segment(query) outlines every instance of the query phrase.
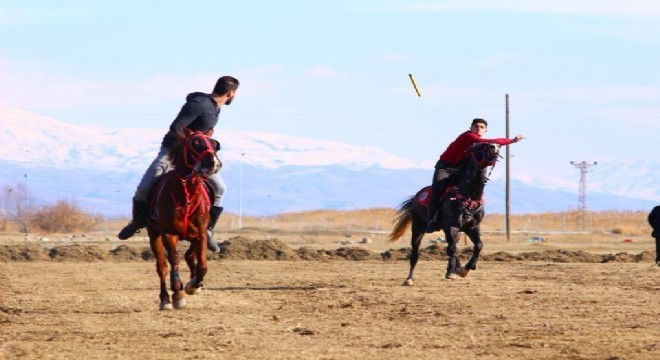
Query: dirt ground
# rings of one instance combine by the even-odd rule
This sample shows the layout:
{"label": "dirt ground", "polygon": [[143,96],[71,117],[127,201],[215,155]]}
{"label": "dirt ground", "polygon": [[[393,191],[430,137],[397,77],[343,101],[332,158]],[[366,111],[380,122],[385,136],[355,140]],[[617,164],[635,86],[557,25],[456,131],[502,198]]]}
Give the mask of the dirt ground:
{"label": "dirt ground", "polygon": [[[589,238],[576,242],[519,240],[514,242],[486,242],[478,268],[463,279],[444,280],[444,244],[426,241],[413,287],[400,286],[408,273],[408,242],[387,243],[377,234],[367,239],[298,235],[290,237],[247,233],[224,241],[222,254],[212,254],[203,293],[187,297],[188,307],[179,310],[158,311],[158,280],[146,240],[140,237],[122,243],[102,234],[44,238],[5,237],[0,239],[0,359],[409,359],[659,359],[660,355],[660,267],[653,267],[654,254],[652,239]],[[459,244],[464,257],[470,254],[469,244]]]}

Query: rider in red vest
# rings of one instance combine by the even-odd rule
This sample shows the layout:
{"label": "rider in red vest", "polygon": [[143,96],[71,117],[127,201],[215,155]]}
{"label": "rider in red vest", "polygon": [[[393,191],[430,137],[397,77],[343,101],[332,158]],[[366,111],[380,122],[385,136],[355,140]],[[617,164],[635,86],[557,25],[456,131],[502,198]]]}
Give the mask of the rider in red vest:
{"label": "rider in red vest", "polygon": [[510,139],[503,138],[487,139],[481,137],[487,132],[487,121],[481,118],[477,118],[472,121],[470,129],[461,134],[452,142],[442,154],[435,166],[435,170],[432,181],[431,195],[428,207],[428,220],[426,232],[429,233],[439,230],[439,224],[436,215],[440,197],[449,180],[450,176],[457,173],[460,164],[468,155],[467,149],[473,144],[482,142],[503,145],[508,145],[519,141],[525,138],[523,135],[518,135],[514,138]]}

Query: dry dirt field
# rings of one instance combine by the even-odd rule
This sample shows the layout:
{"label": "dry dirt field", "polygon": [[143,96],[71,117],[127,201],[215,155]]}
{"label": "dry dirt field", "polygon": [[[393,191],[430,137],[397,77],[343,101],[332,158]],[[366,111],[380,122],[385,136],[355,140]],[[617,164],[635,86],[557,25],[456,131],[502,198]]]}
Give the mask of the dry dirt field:
{"label": "dry dirt field", "polygon": [[[577,236],[545,235],[542,243],[521,234],[510,241],[487,235],[478,269],[462,280],[444,280],[444,244],[431,242],[438,234],[427,236],[414,287],[400,286],[408,271],[408,239],[389,244],[384,233],[303,232],[248,229],[223,234],[223,253],[212,255],[203,293],[189,297],[186,309],[158,311],[158,280],[145,238],[139,236],[123,243],[112,238],[114,232],[71,235],[27,236],[10,233],[0,236],[0,359],[457,359],[659,359],[660,355],[660,267],[653,267],[654,243],[644,229],[631,235],[593,234]],[[459,248],[466,257],[471,246],[461,241]]]}

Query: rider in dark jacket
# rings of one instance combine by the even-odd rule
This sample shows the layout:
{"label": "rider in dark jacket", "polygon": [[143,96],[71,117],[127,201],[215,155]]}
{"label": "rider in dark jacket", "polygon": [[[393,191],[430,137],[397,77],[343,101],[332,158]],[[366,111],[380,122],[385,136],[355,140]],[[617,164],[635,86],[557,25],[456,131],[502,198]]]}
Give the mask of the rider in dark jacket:
{"label": "rider in dark jacket", "polygon": [[654,207],[650,213],[649,212],[648,221],[651,226],[653,230],[651,236],[655,238],[656,246],[656,265],[660,266],[660,204],[659,206]]}
{"label": "rider in dark jacket", "polygon": [[[230,105],[234,98],[239,85],[238,80],[230,76],[224,76],[219,78],[211,94],[197,92],[189,94],[179,113],[170,126],[168,133],[164,136],[159,154],[146,171],[139,184],[133,199],[133,219],[128,225],[124,227],[118,235],[119,239],[124,240],[129,238],[146,225],[147,199],[149,191],[159,177],[172,168],[168,155],[169,149],[173,144],[176,137],[174,133],[183,134],[185,128],[195,131],[200,131],[210,136],[218,120],[221,105]],[[220,250],[217,244],[212,240],[213,230],[219,217],[223,210],[222,201],[226,186],[220,175],[217,173],[210,176],[209,181],[215,190],[216,196],[210,211],[211,218],[209,225],[208,247],[212,251],[216,252]]]}

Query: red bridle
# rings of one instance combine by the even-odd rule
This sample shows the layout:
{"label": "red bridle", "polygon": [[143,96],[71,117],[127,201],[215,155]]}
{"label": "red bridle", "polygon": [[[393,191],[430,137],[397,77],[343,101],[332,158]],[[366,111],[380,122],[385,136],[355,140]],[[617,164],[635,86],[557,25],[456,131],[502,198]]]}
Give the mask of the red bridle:
{"label": "red bridle", "polygon": [[[194,132],[187,140],[183,150],[183,154],[184,162],[187,168],[192,169],[203,159],[203,157],[210,153],[214,156],[216,155],[215,149],[208,137],[201,132]],[[195,139],[200,139],[204,142],[206,146],[204,150],[200,152],[196,151],[192,144]],[[194,161],[192,164],[189,161],[189,154]]]}

